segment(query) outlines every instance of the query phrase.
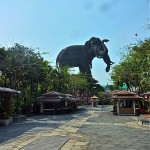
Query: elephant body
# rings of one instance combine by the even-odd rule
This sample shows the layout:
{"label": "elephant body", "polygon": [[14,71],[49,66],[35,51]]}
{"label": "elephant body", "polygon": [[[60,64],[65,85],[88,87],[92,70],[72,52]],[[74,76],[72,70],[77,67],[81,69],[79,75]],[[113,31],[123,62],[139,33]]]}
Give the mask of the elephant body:
{"label": "elephant body", "polygon": [[110,59],[108,55],[108,50],[104,43],[105,41],[103,42],[98,38],[93,37],[83,45],[76,45],[70,46],[66,48],[63,49],[58,55],[56,60],[56,64],[60,67],[68,66],[69,67],[79,67],[80,72],[91,75],[92,61],[95,57],[102,58],[104,59],[104,61],[107,65],[107,69],[106,71],[108,72],[110,68],[111,63]]}

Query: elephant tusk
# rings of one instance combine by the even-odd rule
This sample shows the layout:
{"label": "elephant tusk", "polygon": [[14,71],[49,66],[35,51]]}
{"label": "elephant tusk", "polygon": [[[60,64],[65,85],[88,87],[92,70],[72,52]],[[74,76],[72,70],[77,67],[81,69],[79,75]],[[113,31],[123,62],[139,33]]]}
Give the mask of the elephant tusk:
{"label": "elephant tusk", "polygon": [[110,41],[108,39],[104,39],[102,40],[103,44],[105,41],[106,43]]}

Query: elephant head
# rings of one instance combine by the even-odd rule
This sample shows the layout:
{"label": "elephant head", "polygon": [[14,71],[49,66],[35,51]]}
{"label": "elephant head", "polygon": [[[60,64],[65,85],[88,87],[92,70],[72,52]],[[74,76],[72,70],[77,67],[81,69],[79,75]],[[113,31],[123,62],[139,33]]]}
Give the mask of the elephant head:
{"label": "elephant head", "polygon": [[106,39],[102,40],[102,41],[98,38],[92,37],[90,40],[85,43],[86,50],[87,49],[90,51],[94,52],[93,57],[102,58],[103,58],[104,62],[107,64],[106,71],[107,72],[109,72],[110,68],[110,67],[114,62],[111,61],[109,56],[108,54],[108,50],[105,44],[105,42],[107,42],[110,40]]}
{"label": "elephant head", "polygon": [[107,41],[105,40],[110,41],[106,39],[104,40],[101,41],[99,38],[92,37],[90,40],[85,43],[85,48],[90,51],[91,51],[91,48],[93,52],[94,50],[94,56],[98,58],[103,58],[103,57],[107,52],[108,54],[108,50],[104,44],[104,42],[105,42]]}

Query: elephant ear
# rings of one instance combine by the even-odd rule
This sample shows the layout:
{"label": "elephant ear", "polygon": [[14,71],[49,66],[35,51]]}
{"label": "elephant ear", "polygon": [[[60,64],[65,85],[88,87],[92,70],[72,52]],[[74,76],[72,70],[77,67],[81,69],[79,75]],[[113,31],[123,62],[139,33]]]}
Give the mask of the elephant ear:
{"label": "elephant ear", "polygon": [[91,47],[91,45],[95,45],[94,44],[98,38],[92,37],[90,40],[85,42],[85,48],[87,49]]}
{"label": "elephant ear", "polygon": [[85,49],[89,49],[91,46],[91,42],[90,41],[86,41],[84,47],[85,45]]}

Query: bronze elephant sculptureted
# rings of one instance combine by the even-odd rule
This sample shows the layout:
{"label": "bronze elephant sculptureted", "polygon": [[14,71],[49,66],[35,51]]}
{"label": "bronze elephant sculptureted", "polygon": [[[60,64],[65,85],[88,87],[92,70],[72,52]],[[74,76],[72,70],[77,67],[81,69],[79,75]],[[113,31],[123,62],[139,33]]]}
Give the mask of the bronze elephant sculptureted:
{"label": "bronze elephant sculptureted", "polygon": [[110,68],[110,67],[113,63],[110,59],[109,55],[108,54],[108,50],[106,46],[105,47],[105,42],[107,42],[110,40],[105,39],[101,41],[99,38],[93,37],[88,41],[86,41],[84,45],[75,45],[64,48],[58,55],[56,61],[57,66],[62,67],[66,66],[71,67],[79,67],[80,72],[84,73],[85,74],[91,75],[92,61],[95,57],[99,58],[103,58],[104,62],[107,64],[106,71],[107,72],[109,72]]}

